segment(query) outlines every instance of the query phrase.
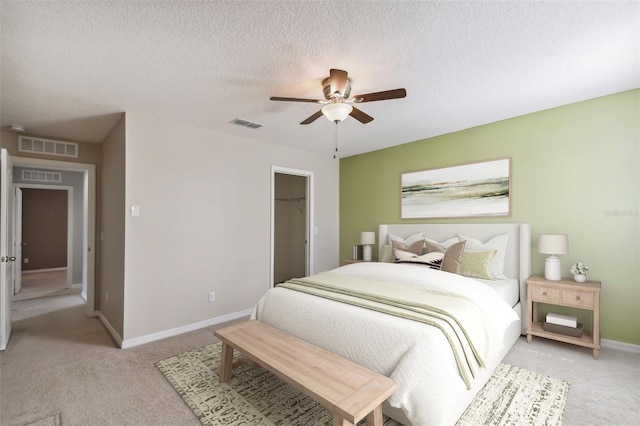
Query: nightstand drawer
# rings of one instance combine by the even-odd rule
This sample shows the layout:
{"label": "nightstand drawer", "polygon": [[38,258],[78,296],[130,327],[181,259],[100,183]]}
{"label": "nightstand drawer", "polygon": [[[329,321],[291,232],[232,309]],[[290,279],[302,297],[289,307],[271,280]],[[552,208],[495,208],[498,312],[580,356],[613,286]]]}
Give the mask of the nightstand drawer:
{"label": "nightstand drawer", "polygon": [[594,293],[590,292],[575,291],[569,290],[563,290],[562,295],[562,303],[567,305],[578,306],[576,307],[594,308]]}
{"label": "nightstand drawer", "polygon": [[532,292],[532,298],[537,301],[546,302],[560,302],[562,299],[562,294],[560,289],[551,288],[539,286],[535,286],[531,288]]}

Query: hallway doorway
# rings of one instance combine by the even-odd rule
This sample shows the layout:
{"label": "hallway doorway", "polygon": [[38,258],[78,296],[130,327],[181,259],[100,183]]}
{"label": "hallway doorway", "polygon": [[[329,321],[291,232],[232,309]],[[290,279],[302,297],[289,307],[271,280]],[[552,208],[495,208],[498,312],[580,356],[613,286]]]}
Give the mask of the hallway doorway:
{"label": "hallway doorway", "polygon": [[[19,292],[19,297],[12,300],[23,302],[33,297],[38,298],[79,293],[86,302],[85,307],[86,316],[95,316],[95,187],[96,183],[95,165],[88,164],[20,157],[13,157],[14,173],[14,183],[17,189],[32,188],[65,189],[68,197],[66,249],[59,249],[66,252],[66,267],[44,266],[26,274],[20,273],[19,277],[23,280],[27,288],[27,293]],[[48,183],[31,181],[24,178],[24,170],[38,170],[46,172]],[[58,175],[60,180],[50,179],[49,175]],[[19,256],[22,267],[24,263],[20,252]],[[30,257],[27,265],[33,261]]]}
{"label": "hallway doorway", "polygon": [[[26,300],[35,298],[82,292],[82,270],[78,267],[74,278],[74,251],[78,261],[81,254],[81,236],[76,240],[74,248],[74,191],[72,186],[68,186],[20,183],[20,172],[25,169],[18,168],[14,180],[16,188],[15,206],[16,255],[19,261],[16,265],[16,275],[13,300]],[[82,210],[79,205],[76,210]]]}

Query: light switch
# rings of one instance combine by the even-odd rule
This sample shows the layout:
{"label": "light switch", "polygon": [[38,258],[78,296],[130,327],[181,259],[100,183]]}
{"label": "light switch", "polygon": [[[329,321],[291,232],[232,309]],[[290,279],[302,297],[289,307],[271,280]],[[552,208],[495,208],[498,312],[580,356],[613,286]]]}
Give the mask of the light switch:
{"label": "light switch", "polygon": [[134,216],[140,216],[140,207],[137,205],[133,205],[131,208],[131,215]]}

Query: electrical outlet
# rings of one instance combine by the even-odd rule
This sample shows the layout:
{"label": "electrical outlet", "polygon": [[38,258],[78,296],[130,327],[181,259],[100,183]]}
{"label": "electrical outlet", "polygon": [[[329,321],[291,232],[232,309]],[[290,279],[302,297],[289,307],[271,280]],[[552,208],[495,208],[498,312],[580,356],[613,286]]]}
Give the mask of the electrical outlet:
{"label": "electrical outlet", "polygon": [[24,258],[23,261],[26,265],[27,264],[29,263],[29,258]]}
{"label": "electrical outlet", "polygon": [[214,302],[215,300],[215,292],[211,291],[210,293],[209,291],[209,296],[208,298],[209,302]]}

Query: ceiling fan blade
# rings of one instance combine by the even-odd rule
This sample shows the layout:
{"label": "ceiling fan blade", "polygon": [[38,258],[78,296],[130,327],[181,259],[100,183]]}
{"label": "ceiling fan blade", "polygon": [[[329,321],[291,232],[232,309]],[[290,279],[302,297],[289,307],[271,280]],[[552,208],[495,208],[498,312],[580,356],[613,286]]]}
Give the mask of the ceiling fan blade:
{"label": "ceiling fan blade", "polygon": [[269,98],[272,101],[281,101],[300,102],[319,103],[323,101],[316,99],[298,98],[282,97],[278,97],[274,96]]}
{"label": "ceiling fan blade", "polygon": [[396,89],[385,91],[370,93],[361,95],[353,96],[353,101],[357,103],[369,102],[376,101],[403,98],[406,96],[406,90],[403,88],[399,89]]}
{"label": "ceiling fan blade", "polygon": [[347,84],[347,77],[348,73],[346,71],[337,69],[330,69],[331,95],[339,91],[343,95]]}
{"label": "ceiling fan blade", "polygon": [[323,115],[323,114],[321,109],[314,114],[309,117],[300,123],[301,125],[305,125],[309,124],[313,122],[317,119]]}
{"label": "ceiling fan blade", "polygon": [[354,107],[349,115],[364,124],[371,122],[374,118],[360,110]]}

